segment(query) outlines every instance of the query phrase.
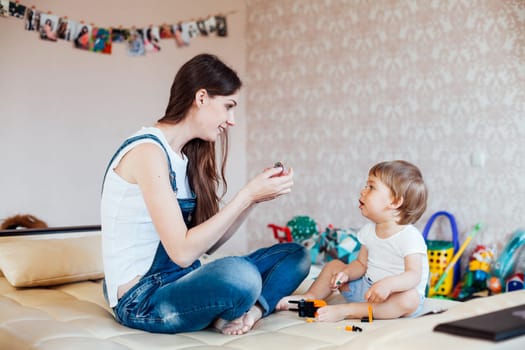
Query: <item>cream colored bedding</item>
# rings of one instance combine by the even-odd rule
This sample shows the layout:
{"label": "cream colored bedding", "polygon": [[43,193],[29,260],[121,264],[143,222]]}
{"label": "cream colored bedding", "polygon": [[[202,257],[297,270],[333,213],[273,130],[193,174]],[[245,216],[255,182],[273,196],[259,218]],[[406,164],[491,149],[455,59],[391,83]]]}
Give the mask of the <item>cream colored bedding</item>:
{"label": "cream colored bedding", "polygon": [[[59,285],[16,288],[6,279],[7,274],[0,277],[0,350],[39,349],[86,349],[93,350],[116,349],[244,349],[248,350],[266,349],[324,349],[365,349],[408,350],[412,349],[441,350],[525,349],[525,336],[497,343],[432,332],[433,327],[438,323],[467,317],[525,303],[525,290],[477,299],[462,303],[438,299],[426,299],[425,310],[448,308],[444,313],[412,319],[376,320],[372,323],[362,323],[358,320],[347,320],[336,323],[309,323],[292,311],[277,312],[258,322],[252,331],[242,336],[225,336],[211,329],[197,332],[172,335],[153,334],[120,326],[115,320],[103,297],[100,280],[94,281],[87,280]],[[361,327],[363,332],[348,332],[344,327],[354,325]],[[304,291],[313,279],[307,278],[299,288],[298,292]],[[334,304],[343,301],[338,294],[327,301]],[[61,267],[52,272],[57,275],[65,273]],[[48,258],[60,259],[60,255]],[[18,273],[18,281],[22,274]]]}
{"label": "cream colored bedding", "polygon": [[[448,311],[440,314],[411,319],[389,320],[376,320],[372,323],[362,323],[357,320],[347,320],[336,323],[309,323],[291,311],[278,312],[258,322],[252,331],[242,336],[226,336],[211,330],[173,335],[153,334],[124,327],[115,322],[103,299],[100,282],[78,282],[59,286],[18,289],[11,286],[4,277],[0,277],[0,349],[88,349],[92,350],[115,349],[282,349],[376,349],[402,350],[413,349],[459,349],[463,350],[502,349],[525,349],[525,336],[498,343],[466,338],[433,332],[432,328],[437,323],[488,312],[502,308],[525,303],[525,291],[514,292],[491,297],[476,299],[463,303],[449,302],[437,299],[429,299],[425,309],[448,307]],[[357,325],[363,329],[362,333],[345,331],[347,325]],[[340,301],[338,295],[332,302]]]}

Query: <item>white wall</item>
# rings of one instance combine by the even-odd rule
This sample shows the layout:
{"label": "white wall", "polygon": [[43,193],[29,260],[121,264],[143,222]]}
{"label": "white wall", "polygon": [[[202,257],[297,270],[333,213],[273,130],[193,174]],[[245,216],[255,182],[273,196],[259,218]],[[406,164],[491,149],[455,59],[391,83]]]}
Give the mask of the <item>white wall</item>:
{"label": "white wall", "polygon": [[[243,0],[195,0],[189,1],[155,0],[150,1],[116,0],[91,2],[75,0],[61,2],[37,0],[21,4],[37,7],[35,9],[103,27],[107,26],[142,27],[205,18],[209,15],[227,14],[228,38],[212,37],[194,39],[189,47],[178,49],[172,40],[161,40],[162,51],[137,58],[127,56],[124,44],[114,43],[112,55],[103,55],[74,49],[69,41],[50,42],[41,40],[36,32],[25,31],[23,21],[12,17],[0,18],[0,64],[2,71],[0,87],[0,220],[15,214],[31,213],[47,222],[49,226],[84,225],[99,224],[99,204],[101,180],[108,160],[122,140],[143,125],[149,125],[162,116],[168,100],[171,83],[179,66],[194,55],[203,52],[216,54],[237,70],[242,80],[245,70],[245,20],[246,6]],[[242,100],[237,115],[237,126],[233,129],[228,174],[231,195],[245,182],[245,108]],[[229,247],[234,251],[246,246],[244,235],[239,235]]]}

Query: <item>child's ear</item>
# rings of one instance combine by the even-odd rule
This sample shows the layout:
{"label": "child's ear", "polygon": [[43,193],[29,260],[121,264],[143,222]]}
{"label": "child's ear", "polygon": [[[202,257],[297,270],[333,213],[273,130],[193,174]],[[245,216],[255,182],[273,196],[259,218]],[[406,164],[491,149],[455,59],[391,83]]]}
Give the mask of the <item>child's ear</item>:
{"label": "child's ear", "polygon": [[405,198],[401,197],[397,199],[393,199],[393,200],[390,205],[391,208],[394,209],[398,209],[403,203]]}

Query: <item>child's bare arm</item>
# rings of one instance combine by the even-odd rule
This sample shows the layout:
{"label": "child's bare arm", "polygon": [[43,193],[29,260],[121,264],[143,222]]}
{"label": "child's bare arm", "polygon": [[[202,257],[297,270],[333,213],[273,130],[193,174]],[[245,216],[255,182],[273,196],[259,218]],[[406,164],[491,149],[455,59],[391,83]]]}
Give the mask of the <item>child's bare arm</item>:
{"label": "child's bare arm", "polygon": [[348,282],[359,278],[363,276],[366,271],[367,264],[367,260],[368,252],[366,246],[362,245],[359,251],[357,259],[347,264],[343,270],[335,274],[332,278],[330,282],[330,287],[334,290],[339,288],[343,284]]}
{"label": "child's bare arm", "polygon": [[422,269],[421,254],[409,254],[404,259],[405,271],[399,275],[387,277],[373,284],[365,294],[365,298],[370,302],[374,302],[378,303],[383,302],[393,293],[406,291],[416,287],[420,281]]}

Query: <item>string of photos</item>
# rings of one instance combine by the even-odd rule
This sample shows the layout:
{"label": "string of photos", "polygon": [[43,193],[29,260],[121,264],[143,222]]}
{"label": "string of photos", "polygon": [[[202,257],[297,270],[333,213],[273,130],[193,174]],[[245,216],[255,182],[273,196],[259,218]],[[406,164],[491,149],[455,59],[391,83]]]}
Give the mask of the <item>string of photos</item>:
{"label": "string of photos", "polygon": [[22,4],[18,1],[0,0],[0,17],[12,17],[23,20],[27,31],[37,31],[42,40],[54,42],[60,40],[71,41],[74,48],[105,54],[112,54],[112,43],[122,43],[127,44],[127,51],[129,56],[143,56],[147,53],[161,52],[160,39],[172,39],[177,47],[184,47],[190,44],[191,39],[200,36],[216,35],[220,37],[227,37],[227,24],[225,15],[210,16],[203,19],[186,21],[173,24],[152,25],[142,28],[134,28],[110,27],[104,28],[95,26],[93,23],[87,24],[82,21],[74,21],[65,16],[61,17],[48,12],[37,10],[34,6],[30,7]]}

